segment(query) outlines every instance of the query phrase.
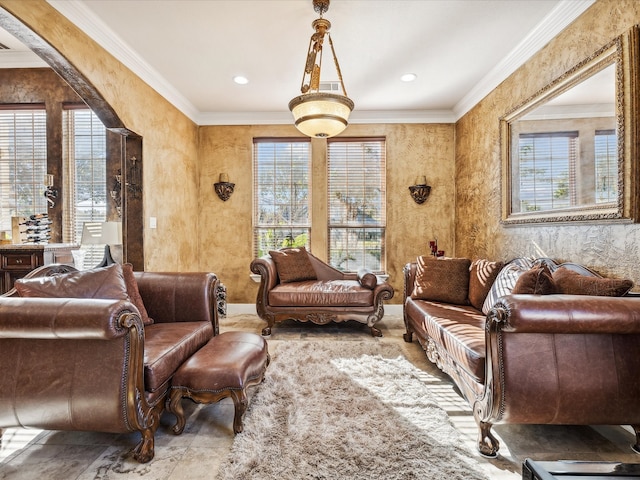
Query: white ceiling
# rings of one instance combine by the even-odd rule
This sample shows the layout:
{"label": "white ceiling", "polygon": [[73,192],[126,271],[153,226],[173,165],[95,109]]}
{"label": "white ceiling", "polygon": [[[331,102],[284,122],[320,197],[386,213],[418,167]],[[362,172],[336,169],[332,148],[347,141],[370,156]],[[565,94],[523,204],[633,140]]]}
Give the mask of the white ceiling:
{"label": "white ceiling", "polygon": [[[596,0],[334,0],[324,17],[332,23],[331,33],[348,95],[356,103],[351,122],[454,122],[592,4]],[[290,99],[298,95],[313,21],[317,16],[310,0],[47,0],[50,4],[114,55],[173,104],[198,124],[244,124],[289,123],[292,119],[287,107]],[[0,43],[10,46],[11,50],[0,50],[0,67],[35,66],[28,51],[0,30]],[[415,73],[418,79],[408,84],[399,80],[403,73]],[[245,75],[250,81],[245,85],[237,85],[231,79],[236,75]],[[322,74],[332,61],[327,50]],[[323,76],[322,80],[338,80],[333,77]]]}

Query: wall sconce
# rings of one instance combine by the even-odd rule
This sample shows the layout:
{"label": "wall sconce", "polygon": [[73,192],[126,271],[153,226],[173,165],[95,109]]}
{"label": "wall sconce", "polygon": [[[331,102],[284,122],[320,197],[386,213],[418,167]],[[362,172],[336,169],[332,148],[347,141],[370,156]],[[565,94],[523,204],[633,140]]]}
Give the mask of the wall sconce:
{"label": "wall sconce", "polygon": [[219,198],[223,201],[227,201],[230,197],[234,190],[235,184],[229,182],[228,174],[222,172],[219,177],[219,182],[214,183],[214,189]]}
{"label": "wall sconce", "polygon": [[49,208],[53,208],[55,205],[55,200],[58,196],[58,189],[54,187],[54,178],[52,174],[46,174],[44,178],[44,185],[47,187],[44,192],[44,196],[45,196],[49,205]]}
{"label": "wall sconce", "polygon": [[116,207],[117,212],[119,217],[123,216],[122,215],[121,208],[122,198],[121,193],[122,183],[122,177],[121,172],[119,169],[117,174],[113,177],[115,179],[113,188],[110,192],[110,195]]}
{"label": "wall sconce", "polygon": [[127,179],[127,186],[133,197],[137,199],[142,190],[140,178],[141,176],[140,168],[139,164],[140,160],[136,156],[132,156],[129,160],[130,160],[131,164],[129,171],[129,175]]}
{"label": "wall sconce", "polygon": [[427,185],[425,175],[417,177],[414,185],[409,186],[410,193],[412,198],[417,204],[421,204],[425,202],[429,195],[431,190],[431,186]]}

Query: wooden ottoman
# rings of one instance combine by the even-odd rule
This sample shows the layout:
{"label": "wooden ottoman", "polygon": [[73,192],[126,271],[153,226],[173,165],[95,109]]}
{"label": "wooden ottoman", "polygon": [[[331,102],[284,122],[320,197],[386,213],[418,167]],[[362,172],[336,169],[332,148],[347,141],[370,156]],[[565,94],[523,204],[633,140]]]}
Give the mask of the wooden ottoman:
{"label": "wooden ottoman", "polygon": [[173,377],[167,410],[176,416],[178,422],[171,428],[175,434],[181,434],[185,425],[184,412],[180,401],[184,396],[198,403],[207,404],[215,403],[224,398],[231,397],[235,405],[234,432],[239,434],[243,429],[242,418],[248,404],[246,388],[261,383],[270,360],[267,343],[260,335],[246,332],[224,332],[214,337],[205,345],[179,367]]}

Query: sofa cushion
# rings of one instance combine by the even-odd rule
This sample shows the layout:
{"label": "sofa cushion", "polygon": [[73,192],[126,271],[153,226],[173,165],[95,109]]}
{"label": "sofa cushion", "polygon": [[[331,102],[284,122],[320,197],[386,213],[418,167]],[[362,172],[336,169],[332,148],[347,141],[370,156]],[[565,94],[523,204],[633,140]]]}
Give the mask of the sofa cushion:
{"label": "sofa cushion", "polygon": [[309,281],[279,284],[269,292],[268,304],[272,306],[321,307],[367,307],[373,305],[373,291],[360,285],[357,280],[326,280],[322,281]]}
{"label": "sofa cushion", "polygon": [[276,265],[276,269],[281,283],[298,282],[308,280],[314,280],[317,278],[316,273],[306,251],[305,247],[289,248],[281,250],[269,251],[269,253]]}
{"label": "sofa cushion", "polygon": [[420,327],[430,337],[431,341],[436,342],[444,349],[454,361],[479,383],[483,383],[485,375],[485,316],[478,310],[471,306],[461,306],[421,300],[416,300],[408,298],[405,305],[409,319],[422,319]]}
{"label": "sofa cushion", "polygon": [[560,267],[552,274],[557,287],[558,293],[580,295],[613,296],[624,296],[634,285],[633,280],[596,277],[583,275],[564,267]]}
{"label": "sofa cushion", "polygon": [[483,314],[488,314],[491,309],[500,297],[510,294],[515,286],[516,283],[521,274],[528,270],[533,266],[533,262],[529,262],[528,259],[518,259],[507,264],[498,274],[486,298],[482,308]]}
{"label": "sofa cushion", "polygon": [[529,270],[522,273],[519,277],[511,293],[516,294],[534,294],[545,295],[557,293],[557,289],[550,270],[546,264],[538,264]]}
{"label": "sofa cushion", "polygon": [[122,266],[116,263],[105,267],[50,276],[16,280],[15,287],[21,297],[73,298],[88,298],[103,299],[130,300],[126,287]]}
{"label": "sofa cushion", "polygon": [[469,277],[469,301],[476,309],[481,310],[484,302],[496,278],[503,266],[503,262],[497,261],[492,261],[485,259],[477,259],[472,262]]}
{"label": "sofa cushion", "polygon": [[129,262],[122,265],[126,288],[126,289],[132,303],[138,308],[144,325],[149,325],[153,323],[153,319],[150,318],[140,295],[137,282],[133,272],[133,266]]}
{"label": "sofa cushion", "polygon": [[421,299],[463,305],[468,304],[469,278],[469,270],[471,263],[470,259],[460,258],[444,258],[438,259],[428,256],[419,256],[417,260],[416,274],[413,291],[411,295],[413,299]]}
{"label": "sofa cushion", "polygon": [[181,364],[209,341],[213,336],[213,328],[211,322],[207,321],[187,322],[155,323],[145,327],[144,370],[145,390],[152,392],[165,388],[166,383]]}

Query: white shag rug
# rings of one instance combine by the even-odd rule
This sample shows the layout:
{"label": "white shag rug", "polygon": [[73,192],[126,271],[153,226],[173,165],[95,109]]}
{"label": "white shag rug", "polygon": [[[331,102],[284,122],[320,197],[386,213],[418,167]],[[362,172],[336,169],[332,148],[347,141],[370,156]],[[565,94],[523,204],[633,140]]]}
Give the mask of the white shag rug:
{"label": "white shag rug", "polygon": [[425,380],[428,376],[405,359],[398,346],[371,341],[318,342],[302,341],[288,341],[269,344],[272,360],[263,383],[256,388],[244,418],[244,431],[237,435],[229,455],[219,469],[219,478],[226,480],[378,479],[465,480],[486,480],[469,450],[463,446],[460,434],[452,425],[445,411],[433,400]]}

